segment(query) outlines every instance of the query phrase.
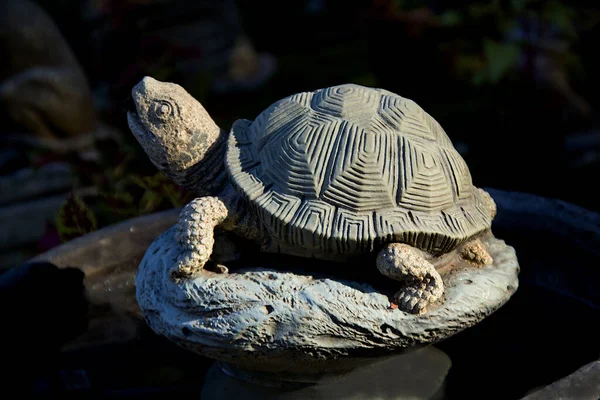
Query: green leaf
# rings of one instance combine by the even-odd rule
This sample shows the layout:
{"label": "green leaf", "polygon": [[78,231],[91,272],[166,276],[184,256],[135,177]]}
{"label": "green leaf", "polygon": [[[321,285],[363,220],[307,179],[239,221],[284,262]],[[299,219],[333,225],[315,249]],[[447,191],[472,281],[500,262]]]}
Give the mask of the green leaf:
{"label": "green leaf", "polygon": [[[191,200],[190,194],[184,191],[178,186],[171,181],[162,173],[159,172],[154,175],[141,177],[136,175],[131,175],[129,178],[131,182],[147,191],[151,191],[160,197],[160,201],[166,200],[174,207],[181,207]],[[152,203],[153,204],[157,203],[158,199],[154,199]]]}
{"label": "green leaf", "polygon": [[454,59],[454,68],[459,75],[471,75],[476,72],[483,70],[486,66],[485,62],[479,54],[458,54]]}
{"label": "green leaf", "polygon": [[144,189],[151,190],[159,190],[162,186],[172,184],[172,183],[163,173],[157,172],[156,174],[149,176],[141,176],[133,174],[129,175],[129,180],[136,185]]}
{"label": "green leaf", "polygon": [[512,43],[504,43],[486,39],[484,42],[484,52],[487,63],[487,80],[493,83],[496,83],[502,79],[509,71],[515,67],[518,61],[520,50],[519,45]]}
{"label": "green leaf", "polygon": [[525,10],[530,3],[532,3],[532,0],[511,0],[511,4],[512,8],[516,11],[521,11]]}
{"label": "green leaf", "polygon": [[438,20],[441,25],[450,27],[452,26],[456,26],[460,25],[463,21],[463,17],[461,13],[452,9],[441,14],[438,18]]}
{"label": "green leaf", "polygon": [[61,206],[55,219],[55,223],[61,240],[65,242],[96,230],[97,226],[96,218],[93,212],[85,203],[82,199],[71,192]]}
{"label": "green leaf", "polygon": [[491,15],[497,14],[501,11],[500,4],[499,0],[493,0],[487,2],[470,4],[467,8],[467,11],[471,18],[476,19],[482,18],[486,16]]}
{"label": "green leaf", "polygon": [[139,209],[140,207],[140,213],[144,214],[153,212],[157,210],[161,203],[163,198],[161,195],[154,191],[148,190],[144,194],[140,200]]}
{"label": "green leaf", "polygon": [[577,32],[573,22],[576,16],[575,11],[566,5],[556,1],[549,1],[543,11],[543,17],[550,22],[556,24],[562,31],[566,35],[571,38],[577,38]]}
{"label": "green leaf", "polygon": [[100,197],[104,204],[102,204],[106,210],[110,210],[111,213],[115,213],[125,215],[130,215],[136,208],[134,205],[134,197],[128,192],[101,192]]}
{"label": "green leaf", "polygon": [[480,70],[482,71],[478,71],[472,76],[471,83],[476,86],[479,86],[483,84],[487,81],[487,71],[485,70]]}

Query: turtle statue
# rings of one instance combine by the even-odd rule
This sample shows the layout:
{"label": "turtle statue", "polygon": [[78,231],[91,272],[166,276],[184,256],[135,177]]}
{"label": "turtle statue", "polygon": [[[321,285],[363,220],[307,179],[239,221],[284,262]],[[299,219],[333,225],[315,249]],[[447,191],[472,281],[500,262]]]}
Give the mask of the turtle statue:
{"label": "turtle statue", "polygon": [[229,132],[219,128],[199,102],[178,85],[146,77],[131,90],[135,109],[127,115],[130,129],[156,167],[176,183],[197,193],[199,197],[183,207],[177,227],[177,240],[183,249],[170,275],[177,282],[191,277],[203,270],[213,251],[215,229],[228,231],[260,244],[263,251],[342,262],[361,255],[377,252],[372,259],[380,273],[399,282],[399,289],[395,297],[398,307],[408,313],[423,314],[429,305],[442,299],[445,286],[438,269],[462,262],[478,267],[489,265],[493,261],[479,237],[489,232],[496,210],[495,203],[489,194],[473,185],[468,167],[440,125],[413,101],[384,90],[348,84],[292,95],[272,104],[253,121],[238,119]]}

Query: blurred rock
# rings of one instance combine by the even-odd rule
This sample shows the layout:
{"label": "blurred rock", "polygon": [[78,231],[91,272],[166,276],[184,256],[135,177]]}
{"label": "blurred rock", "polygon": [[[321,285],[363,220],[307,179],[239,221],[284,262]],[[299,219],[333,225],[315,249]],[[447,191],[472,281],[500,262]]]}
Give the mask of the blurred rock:
{"label": "blurred rock", "polygon": [[73,184],[71,167],[65,163],[50,163],[38,169],[30,168],[32,167],[22,169],[10,174],[0,176],[0,205],[2,205],[22,200],[29,200],[44,194],[66,192],[71,188]]}
{"label": "blurred rock", "polygon": [[0,234],[0,248],[8,249],[28,243],[33,243],[43,236],[47,221],[51,222],[54,218],[61,205],[65,200],[67,194],[63,194],[8,206],[0,208],[0,222],[3,227]]}
{"label": "blurred rock", "polygon": [[[123,99],[129,95],[130,88],[147,74],[161,80],[177,82],[200,99],[211,91],[224,92],[255,89],[267,81],[276,70],[273,56],[257,52],[246,34],[236,2],[232,0],[149,0],[145,1],[127,0],[108,0],[100,3],[88,0],[87,14],[96,27],[95,33],[98,60],[106,58],[108,54],[122,53],[127,55],[97,71],[105,85],[109,86],[103,95],[115,99]],[[109,108],[116,106],[110,102],[104,102]]]}
{"label": "blurred rock", "polygon": [[[65,191],[41,197],[27,201],[20,201],[0,207],[0,224],[3,228],[0,232],[0,251],[6,254],[0,255],[0,260],[4,259],[8,262],[18,259],[17,255],[13,253],[12,249],[27,245],[34,245],[45,235],[48,223],[53,223],[58,211],[67,198],[67,191]],[[76,191],[78,195],[83,196],[90,195],[97,191],[93,188],[83,188]],[[6,268],[13,265],[4,265],[0,264],[0,268]]]}
{"label": "blurred rock", "polygon": [[277,61],[271,54],[261,54],[257,53],[249,39],[245,37],[238,39],[230,54],[229,71],[224,77],[215,80],[212,86],[213,90],[218,93],[224,93],[243,90],[252,90],[257,88],[270,79],[277,69]]}
{"label": "blurred rock", "polygon": [[67,138],[91,132],[95,129],[97,122],[91,92],[84,74],[74,54],[55,24],[41,8],[29,0],[4,0],[0,4],[0,93],[0,139],[7,134],[27,135],[47,139]]}

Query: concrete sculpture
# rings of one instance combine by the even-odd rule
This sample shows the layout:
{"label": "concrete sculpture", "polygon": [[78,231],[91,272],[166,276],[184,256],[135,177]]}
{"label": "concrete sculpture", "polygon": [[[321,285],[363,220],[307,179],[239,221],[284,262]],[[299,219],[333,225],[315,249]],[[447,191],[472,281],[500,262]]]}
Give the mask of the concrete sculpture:
{"label": "concrete sculpture", "polygon": [[439,124],[412,101],[389,92],[355,85],[343,85],[288,97],[272,105],[253,121],[237,120],[229,136],[214,123],[200,104],[179,86],[146,78],[132,90],[138,112],[128,114],[131,129],[156,165],[175,180],[203,195],[186,206],[178,226],[177,239],[185,249],[173,271],[173,278],[186,278],[201,270],[211,255],[215,227],[228,230],[259,243],[265,251],[339,261],[378,250],[376,264],[379,272],[402,283],[396,298],[403,311],[424,313],[429,303],[439,300],[443,292],[443,282],[435,267],[450,261],[444,255],[450,253],[477,266],[485,266],[493,261],[477,236],[490,229],[496,205],[486,192],[473,186],[467,166]]}
{"label": "concrete sculpture", "polygon": [[[413,101],[384,90],[348,84],[290,96],[271,105],[253,121],[237,120],[229,133],[219,128],[201,105],[180,86],[146,77],[132,89],[135,110],[128,114],[130,128],[156,167],[177,183],[196,192],[199,197],[183,208],[178,222],[151,245],[139,267],[136,283],[138,301],[151,328],[185,347],[247,370],[262,371],[280,379],[345,371],[390,351],[418,347],[438,341],[480,321],[507,301],[518,286],[518,263],[513,249],[492,236],[491,225],[497,209],[490,195],[473,185],[469,169],[440,125]],[[229,235],[248,240],[262,250],[257,257],[236,262],[236,270],[223,265],[212,255],[216,239]],[[346,271],[359,271],[354,279],[343,278]],[[231,247],[219,245],[220,252],[234,253]]]}

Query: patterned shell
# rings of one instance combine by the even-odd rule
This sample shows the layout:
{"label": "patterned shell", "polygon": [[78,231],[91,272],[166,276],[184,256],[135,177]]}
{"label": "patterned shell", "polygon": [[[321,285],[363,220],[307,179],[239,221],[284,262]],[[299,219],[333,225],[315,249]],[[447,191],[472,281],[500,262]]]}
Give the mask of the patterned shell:
{"label": "patterned shell", "polygon": [[226,164],[234,185],[256,209],[265,227],[282,245],[319,254],[355,254],[374,250],[376,246],[391,242],[404,242],[434,254],[440,254],[450,251],[468,238],[490,227],[491,218],[472,183],[468,167],[439,124],[414,102],[387,91],[348,84],[290,96],[273,104],[253,121],[239,120],[233,126],[228,145]]}

